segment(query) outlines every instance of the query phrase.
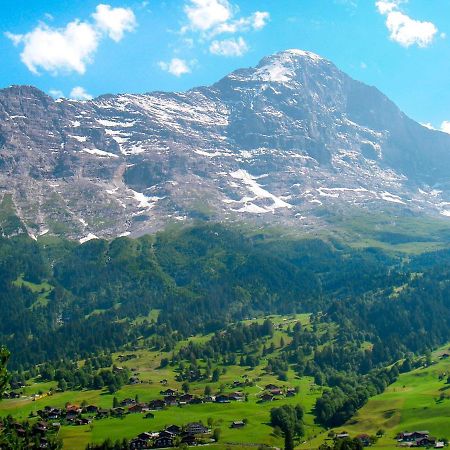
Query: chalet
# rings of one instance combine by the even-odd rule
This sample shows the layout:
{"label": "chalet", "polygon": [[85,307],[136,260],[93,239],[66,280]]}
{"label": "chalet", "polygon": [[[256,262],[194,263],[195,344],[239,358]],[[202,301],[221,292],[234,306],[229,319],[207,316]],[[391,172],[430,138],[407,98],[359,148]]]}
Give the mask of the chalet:
{"label": "chalet", "polygon": [[126,398],[120,402],[120,406],[125,407],[132,406],[136,404],[136,402],[135,400],[130,398]]}
{"label": "chalet", "polygon": [[337,439],[346,439],[350,437],[348,432],[343,432],[338,434],[334,437]]}
{"label": "chalet", "polygon": [[147,407],[147,405],[142,403],[140,403],[129,407],[128,410],[131,413],[142,413]]}
{"label": "chalet", "polygon": [[269,384],[265,386],[265,390],[270,391],[277,389],[279,389],[279,387],[273,384]]}
{"label": "chalet", "polygon": [[428,437],[429,435],[429,431],[416,431],[412,432],[406,432],[400,433],[396,438],[400,441],[410,442],[414,442],[421,438]]}
{"label": "chalet", "polygon": [[153,435],[152,434],[147,432],[143,432],[137,436],[137,438],[143,440],[147,442],[152,439]]}
{"label": "chalet", "polygon": [[148,448],[148,442],[139,438],[135,438],[137,439],[133,439],[130,443],[130,449],[143,449]]}
{"label": "chalet", "polygon": [[276,389],[272,389],[270,390],[270,394],[272,394],[274,396],[278,396],[283,395],[283,390],[278,388]]}
{"label": "chalet", "polygon": [[66,407],[66,412],[75,412],[76,414],[80,414],[82,411],[82,407],[81,409],[78,405],[74,405],[68,404]]}
{"label": "chalet", "polygon": [[120,407],[116,408],[111,409],[111,414],[115,416],[121,416],[125,415],[126,412],[124,408]]}
{"label": "chalet", "polygon": [[440,359],[446,359],[450,358],[450,354],[446,353],[445,353],[441,355]]}
{"label": "chalet", "polygon": [[164,401],[162,400],[154,400],[149,403],[149,409],[152,410],[162,410],[165,406],[166,405]]}
{"label": "chalet", "polygon": [[71,411],[67,411],[65,416],[66,420],[71,421],[75,419],[79,416],[79,412],[78,414],[77,410],[69,410]]}
{"label": "chalet", "polygon": [[216,396],[215,401],[217,403],[230,403],[230,399],[227,395],[221,394]]}
{"label": "chalet", "polygon": [[267,393],[260,395],[260,401],[263,402],[269,402],[273,401],[273,396],[271,394]]}
{"label": "chalet", "polygon": [[164,430],[166,431],[173,434],[174,435],[180,435],[182,431],[182,428],[176,425],[170,425]]}
{"label": "chalet", "polygon": [[199,398],[200,397],[195,397],[188,403],[193,404],[201,404],[203,403],[203,399]]}
{"label": "chalet", "polygon": [[93,405],[89,405],[84,408],[84,412],[88,413],[89,414],[93,414],[98,412],[99,410],[99,408],[97,406]]}
{"label": "chalet", "polygon": [[428,436],[424,436],[417,439],[416,438],[415,445],[415,446],[420,447],[427,447],[434,446],[436,442],[436,439]]}
{"label": "chalet", "polygon": [[241,392],[235,392],[229,395],[230,400],[235,401],[243,401],[245,399],[245,395]]}
{"label": "chalet", "polygon": [[286,397],[295,397],[296,395],[296,390],[292,388],[289,388],[286,393]]}
{"label": "chalet", "polygon": [[357,436],[356,435],[356,439],[365,447],[370,446],[371,444],[370,436],[366,434],[361,434]]}
{"label": "chalet", "polygon": [[105,418],[109,416],[109,410],[107,409],[98,409],[96,417],[99,419],[101,419]]}
{"label": "chalet", "polygon": [[195,435],[189,434],[190,433],[186,433],[181,436],[181,443],[189,446],[193,446],[196,445],[196,440]]}
{"label": "chalet", "polygon": [[230,428],[237,429],[245,427],[245,422],[243,421],[235,421],[231,424]]}
{"label": "chalet", "polygon": [[216,401],[216,397],[214,396],[212,396],[208,395],[210,396],[205,396],[203,399],[204,402],[207,403],[214,402]]}
{"label": "chalet", "polygon": [[164,402],[166,406],[174,406],[178,405],[178,398],[175,396],[167,396],[164,398]]}
{"label": "chalet", "polygon": [[168,388],[170,389],[168,389],[164,391],[160,391],[160,394],[165,397],[171,396],[175,396],[179,393],[177,392],[179,391]]}
{"label": "chalet", "polygon": [[200,434],[205,434],[209,433],[209,429],[202,424],[198,422],[195,422],[188,424],[185,429],[186,433],[193,434],[193,435]]}
{"label": "chalet", "polygon": [[175,436],[175,434],[166,430],[159,432],[157,437],[161,438],[163,437],[168,438],[172,438],[172,440]]}
{"label": "chalet", "polygon": [[174,446],[174,439],[171,437],[158,437],[154,442],[153,448],[169,448]]}
{"label": "chalet", "polygon": [[179,397],[180,402],[185,404],[191,402],[194,397],[193,396],[193,395],[186,393]]}

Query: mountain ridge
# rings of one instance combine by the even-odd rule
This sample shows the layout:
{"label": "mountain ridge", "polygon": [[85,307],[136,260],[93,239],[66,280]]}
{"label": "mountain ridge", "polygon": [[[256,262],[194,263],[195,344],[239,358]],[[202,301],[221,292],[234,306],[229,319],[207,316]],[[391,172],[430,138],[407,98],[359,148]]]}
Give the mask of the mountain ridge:
{"label": "mountain ridge", "polygon": [[142,94],[106,94],[89,101],[55,100],[34,87],[14,86],[0,91],[0,194],[11,194],[17,212],[31,235],[51,233],[79,239],[142,234],[164,228],[168,223],[189,221],[193,219],[234,220],[281,224],[302,228],[324,226],[323,214],[353,208],[384,211],[392,209],[399,214],[429,214],[441,217],[450,216],[450,136],[424,127],[410,119],[376,88],[354,80],[340,70],[331,62],[309,52],[292,49],[265,57],[255,68],[238,69],[212,85],[177,93],[157,92]]}

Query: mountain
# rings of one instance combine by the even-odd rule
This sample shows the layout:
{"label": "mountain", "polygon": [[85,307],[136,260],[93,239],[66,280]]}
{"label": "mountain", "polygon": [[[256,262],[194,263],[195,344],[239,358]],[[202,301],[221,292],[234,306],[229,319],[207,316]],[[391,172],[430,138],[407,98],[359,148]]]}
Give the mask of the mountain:
{"label": "mountain", "polygon": [[91,101],[55,100],[31,86],[14,86],[0,91],[0,194],[9,207],[12,203],[23,226],[34,236],[51,233],[84,240],[92,238],[142,234],[163,228],[166,224],[194,219],[235,220],[280,224],[305,228],[325,225],[327,215],[356,208],[371,211],[394,211],[400,214],[426,214],[450,217],[450,136],[424,127],[410,119],[379,91],[352,79],[330,62],[312,53],[299,50],[289,50],[264,58],[256,67],[237,70],[210,87],[199,87],[183,93],[156,92],[140,95],[126,94],[101,96]]}

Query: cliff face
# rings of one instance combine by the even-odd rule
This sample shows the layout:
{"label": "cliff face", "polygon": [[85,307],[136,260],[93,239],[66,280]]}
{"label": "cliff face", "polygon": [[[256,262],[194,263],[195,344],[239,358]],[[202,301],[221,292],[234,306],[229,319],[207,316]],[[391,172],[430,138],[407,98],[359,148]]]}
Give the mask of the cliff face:
{"label": "cliff face", "polygon": [[0,194],[11,193],[17,213],[31,234],[56,233],[80,239],[142,233],[162,228],[167,223],[191,218],[279,223],[302,227],[319,225],[326,211],[349,208],[384,210],[391,208],[410,213],[450,216],[450,135],[424,128],[407,117],[388,99],[376,89],[353,80],[327,61],[312,53],[292,49],[263,59],[257,67],[237,70],[210,87],[197,88],[185,93],[164,93],[109,95],[85,102],[54,100],[33,87],[16,86],[0,91]]}

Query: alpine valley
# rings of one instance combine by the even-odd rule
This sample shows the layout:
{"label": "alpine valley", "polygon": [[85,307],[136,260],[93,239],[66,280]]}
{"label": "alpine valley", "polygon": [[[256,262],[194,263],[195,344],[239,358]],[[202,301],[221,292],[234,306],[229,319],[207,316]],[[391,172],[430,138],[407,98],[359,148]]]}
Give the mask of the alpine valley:
{"label": "alpine valley", "polygon": [[[0,91],[0,191],[21,222],[20,227],[34,237],[48,233],[86,241],[95,237],[137,236],[163,228],[169,223],[200,219],[286,225],[306,230],[326,227],[334,215],[356,210],[394,213],[401,216],[428,215],[447,220],[450,215],[450,135],[426,128],[410,119],[379,91],[352,79],[326,60],[312,53],[298,50],[289,50],[265,58],[254,68],[237,70],[210,87],[201,87],[182,93],[157,92],[141,95],[105,95],[90,101],[55,100],[31,86],[14,86]],[[3,234],[16,233],[16,229],[3,225]]]}

